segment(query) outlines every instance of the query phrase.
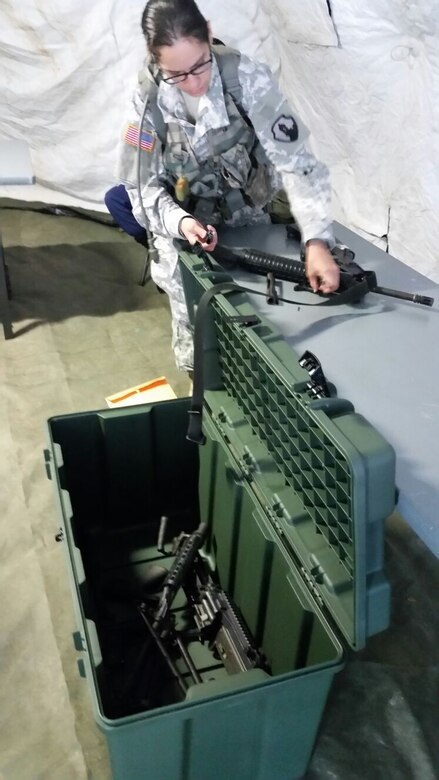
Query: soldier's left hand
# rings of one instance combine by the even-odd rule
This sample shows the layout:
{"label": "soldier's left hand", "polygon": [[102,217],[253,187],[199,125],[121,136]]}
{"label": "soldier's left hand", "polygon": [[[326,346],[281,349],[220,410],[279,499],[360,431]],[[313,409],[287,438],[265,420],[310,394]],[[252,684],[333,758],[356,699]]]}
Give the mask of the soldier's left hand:
{"label": "soldier's left hand", "polygon": [[340,271],[325,242],[317,239],[313,239],[306,244],[305,266],[306,274],[310,285],[315,292],[331,293],[338,289],[340,281]]}

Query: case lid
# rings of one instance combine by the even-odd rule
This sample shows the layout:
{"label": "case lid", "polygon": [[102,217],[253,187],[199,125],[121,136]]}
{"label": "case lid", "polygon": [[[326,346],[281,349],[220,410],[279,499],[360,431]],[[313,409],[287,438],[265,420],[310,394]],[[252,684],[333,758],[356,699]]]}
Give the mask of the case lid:
{"label": "case lid", "polygon": [[[357,650],[364,645],[367,637],[387,627],[389,620],[390,588],[383,572],[384,519],[393,511],[395,502],[395,455],[392,447],[354,408],[351,402],[336,397],[316,398],[310,395],[310,376],[299,363],[299,358],[269,321],[256,312],[244,292],[215,295],[205,322],[204,349],[205,401],[234,457],[241,465],[243,476],[252,487],[284,546],[314,597],[317,607],[332,616],[350,646]],[[182,253],[182,271],[188,307],[192,316],[204,291],[227,278],[221,268],[217,273],[207,270],[195,255]]]}

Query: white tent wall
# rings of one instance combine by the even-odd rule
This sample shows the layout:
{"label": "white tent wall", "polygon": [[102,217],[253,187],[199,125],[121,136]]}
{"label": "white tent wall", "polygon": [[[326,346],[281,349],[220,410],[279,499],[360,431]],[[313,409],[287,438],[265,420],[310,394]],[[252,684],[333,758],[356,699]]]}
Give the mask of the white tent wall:
{"label": "white tent wall", "polygon": [[[334,213],[339,220],[377,243],[376,238],[383,237],[382,243],[394,255],[439,281],[439,259],[436,246],[439,238],[439,184],[438,153],[439,108],[438,95],[439,69],[439,5],[419,0],[410,3],[391,0],[331,2],[332,22],[339,45],[328,42],[317,47],[311,35],[308,43],[296,42],[294,35],[294,18],[301,20],[305,6],[298,0],[272,0],[270,20],[277,15],[277,7],[291,9],[289,26],[277,23],[276,34],[282,66],[281,81],[284,90],[297,107],[312,132],[314,152],[330,167],[334,196]],[[313,0],[305,7],[320,6],[321,11],[329,8],[325,0]]]}
{"label": "white tent wall", "polygon": [[[211,21],[215,36],[268,63],[279,77],[283,90],[312,132],[312,149],[328,165],[332,176],[335,217],[439,282],[439,260],[436,249],[439,240],[438,104],[439,54],[439,5],[433,0],[372,0],[368,2],[333,0],[249,0],[244,5],[233,1],[200,0],[200,8]],[[145,52],[139,24],[144,0],[67,0],[59,5],[45,0],[3,0],[0,12],[0,138],[25,138],[29,141],[38,187],[0,189],[0,195],[10,194],[57,203],[102,208],[104,191],[112,184],[117,142],[127,101]]]}

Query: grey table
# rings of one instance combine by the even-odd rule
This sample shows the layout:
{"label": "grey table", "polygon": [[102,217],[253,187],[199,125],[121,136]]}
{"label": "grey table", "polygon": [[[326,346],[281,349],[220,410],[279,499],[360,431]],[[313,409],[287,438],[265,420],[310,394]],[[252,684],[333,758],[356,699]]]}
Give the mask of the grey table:
{"label": "grey table", "polygon": [[[271,320],[299,356],[306,350],[313,352],[321,362],[327,379],[336,386],[338,396],[346,398],[386,437],[396,450],[397,462],[398,510],[435,555],[439,558],[439,377],[437,340],[439,331],[439,286],[337,223],[336,236],[354,250],[359,266],[376,271],[379,285],[424,294],[436,298],[432,308],[369,293],[360,304],[332,307],[300,306],[282,303],[277,306],[269,305],[264,297],[257,295],[251,296],[255,308]],[[276,225],[268,227],[224,229],[220,232],[220,242],[229,246],[251,247],[298,259],[298,245],[287,237],[284,226]],[[321,299],[309,293],[296,293],[292,283],[282,282],[281,297],[317,304]],[[237,270],[232,276],[248,287],[264,291],[266,284],[264,278]]]}

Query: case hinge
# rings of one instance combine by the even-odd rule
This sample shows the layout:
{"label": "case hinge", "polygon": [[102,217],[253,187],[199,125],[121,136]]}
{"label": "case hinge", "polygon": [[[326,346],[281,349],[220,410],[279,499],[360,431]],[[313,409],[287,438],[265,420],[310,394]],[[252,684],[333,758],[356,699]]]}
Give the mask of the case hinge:
{"label": "case hinge", "polygon": [[250,452],[244,452],[244,453],[238,462],[243,474],[247,480],[251,481],[253,478],[253,473],[255,469],[255,462]]}
{"label": "case hinge", "polygon": [[266,506],[265,511],[271,522],[275,530],[279,536],[284,536],[284,530],[280,521],[279,509],[278,509],[276,504],[272,506]]}
{"label": "case hinge", "polygon": [[309,572],[304,566],[300,566],[300,572],[306,585],[308,589],[311,593],[314,599],[320,608],[324,608],[324,602],[317,587],[316,582],[316,577],[321,574],[319,568],[314,571]]}
{"label": "case hinge", "polygon": [[[288,550],[296,562],[297,568],[308,590],[311,594],[314,600],[321,609],[325,609],[324,601],[317,586],[323,579],[323,570],[318,566],[314,566],[312,570],[307,570],[300,562],[288,543]],[[283,513],[281,505],[278,501],[269,506],[265,506],[266,513],[279,537],[283,537],[284,544],[287,544],[285,533],[281,520]]]}

